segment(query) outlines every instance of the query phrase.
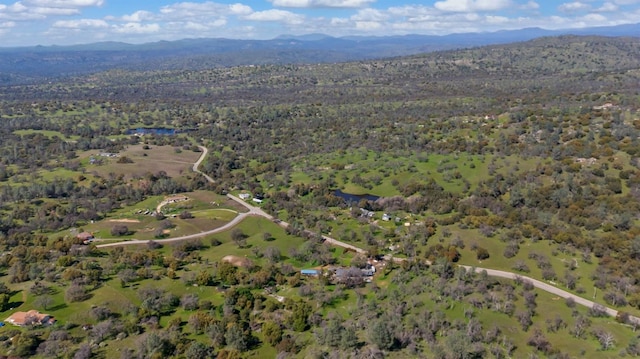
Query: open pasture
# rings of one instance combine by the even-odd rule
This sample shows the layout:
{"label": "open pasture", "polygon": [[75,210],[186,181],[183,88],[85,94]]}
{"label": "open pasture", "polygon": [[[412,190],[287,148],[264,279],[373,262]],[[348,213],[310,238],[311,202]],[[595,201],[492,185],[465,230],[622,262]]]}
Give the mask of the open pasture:
{"label": "open pasture", "polygon": [[[86,158],[88,172],[94,172],[102,177],[106,177],[110,174],[122,175],[128,179],[143,178],[148,174],[156,174],[163,171],[168,176],[173,178],[185,175],[190,172],[194,162],[199,158],[200,153],[191,151],[187,151],[170,146],[148,146],[150,149],[144,149],[144,144],[130,146],[124,151],[120,152],[117,157],[108,157],[100,156],[100,151],[90,151],[82,157]],[[101,165],[88,163],[90,157],[101,159],[105,162]],[[122,163],[124,157],[130,159],[131,163]]]}

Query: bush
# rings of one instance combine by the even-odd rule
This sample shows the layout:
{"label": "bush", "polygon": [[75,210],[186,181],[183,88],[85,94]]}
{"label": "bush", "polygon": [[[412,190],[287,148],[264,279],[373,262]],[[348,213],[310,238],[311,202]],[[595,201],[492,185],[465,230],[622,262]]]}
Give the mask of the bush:
{"label": "bush", "polygon": [[130,232],[127,226],[122,224],[117,224],[113,226],[111,230],[111,235],[116,236],[121,236],[130,234]]}
{"label": "bush", "polygon": [[595,304],[589,309],[589,315],[593,317],[606,317],[608,316],[606,310],[606,308],[602,305],[597,303],[593,303]]}
{"label": "bush", "polygon": [[134,161],[128,157],[126,156],[121,156],[117,161],[118,164],[125,164],[134,163]]}
{"label": "bush", "polygon": [[88,293],[84,287],[76,284],[72,284],[67,290],[65,293],[65,300],[68,302],[77,302],[86,300],[89,297]]}
{"label": "bush", "polygon": [[512,269],[517,271],[522,272],[528,273],[530,270],[526,263],[522,260],[517,260],[512,267]]}
{"label": "bush", "polygon": [[571,297],[567,297],[565,300],[566,305],[570,308],[574,308],[576,305],[576,304],[575,300]]}
{"label": "bush", "polygon": [[488,250],[482,247],[477,247],[476,252],[477,259],[480,260],[488,259],[490,256]]}
{"label": "bush", "polygon": [[512,258],[517,254],[519,250],[519,246],[517,242],[513,241],[509,243],[505,249],[503,255],[507,258]]}

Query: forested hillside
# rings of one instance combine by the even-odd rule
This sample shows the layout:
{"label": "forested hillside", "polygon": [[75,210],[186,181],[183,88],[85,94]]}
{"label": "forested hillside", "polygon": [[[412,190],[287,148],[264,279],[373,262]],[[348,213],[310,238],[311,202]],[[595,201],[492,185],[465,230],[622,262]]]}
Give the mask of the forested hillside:
{"label": "forested hillside", "polygon": [[[194,70],[132,71],[120,69],[56,81],[0,87],[0,261],[0,320],[19,310],[38,309],[58,317],[57,324],[0,327],[0,352],[13,356],[138,358],[155,357],[403,358],[632,357],[640,355],[636,316],[640,318],[640,141],[640,40],[631,38],[561,36],[516,43],[379,60],[309,65],[259,65]],[[567,296],[536,290],[529,279],[503,279],[466,270],[458,264],[510,272],[540,280],[568,294],[598,303],[586,309]],[[228,198],[226,194],[242,195],[273,217],[270,222]],[[213,182],[191,169],[205,148],[207,153],[199,167]],[[362,250],[331,247],[325,238],[332,238]],[[125,247],[102,247],[136,239],[145,244]],[[228,232],[213,230],[239,218],[243,220]],[[377,269],[367,283],[361,273],[372,265]],[[318,277],[301,275],[300,269],[318,269]],[[608,317],[604,306],[619,311],[616,318]],[[82,233],[97,238],[94,243],[83,240]],[[366,195],[350,202],[345,195]]]}
{"label": "forested hillside", "polygon": [[68,46],[42,46],[9,48],[0,46],[0,85],[36,83],[118,69],[131,71],[164,70],[188,70],[195,71],[236,66],[333,63],[403,56],[442,50],[468,48],[494,44],[501,44],[528,40],[544,36],[575,35],[626,36],[637,37],[640,32],[640,23],[607,27],[589,27],[580,29],[548,30],[533,28],[485,33],[463,33],[440,36],[416,35],[371,37],[358,36],[337,38],[320,34],[301,36],[283,35],[271,40],[244,40],[220,38],[199,38],[136,44],[116,42],[105,42]]}

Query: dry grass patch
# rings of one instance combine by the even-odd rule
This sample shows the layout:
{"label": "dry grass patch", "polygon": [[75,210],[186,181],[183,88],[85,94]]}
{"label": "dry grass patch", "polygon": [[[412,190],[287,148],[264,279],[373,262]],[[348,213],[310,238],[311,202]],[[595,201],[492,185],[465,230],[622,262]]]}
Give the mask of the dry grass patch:
{"label": "dry grass patch", "polygon": [[250,265],[250,260],[246,258],[233,255],[228,255],[224,257],[223,256],[222,261],[227,262],[237,267],[246,267]]}
{"label": "dry grass patch", "polygon": [[[143,178],[147,173],[155,174],[163,170],[168,176],[173,178],[182,176],[184,174],[190,173],[193,163],[195,163],[202,153],[182,150],[178,153],[175,147],[171,146],[150,146],[148,150],[143,149],[143,145],[134,145],[129,147],[124,151],[120,152],[116,158],[98,157],[99,151],[93,151],[89,154],[104,161],[103,165],[88,165],[87,169],[103,177],[109,176],[109,173],[122,174],[126,179]],[[130,159],[133,163],[118,163],[118,160],[124,157]]]}
{"label": "dry grass patch", "polygon": [[110,219],[109,222],[127,223],[140,223],[140,220],[134,219]]}

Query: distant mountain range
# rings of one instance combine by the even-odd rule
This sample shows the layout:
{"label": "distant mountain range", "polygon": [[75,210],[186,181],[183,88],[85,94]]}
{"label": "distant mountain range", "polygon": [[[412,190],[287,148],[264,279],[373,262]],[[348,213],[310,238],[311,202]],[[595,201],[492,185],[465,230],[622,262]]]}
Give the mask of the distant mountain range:
{"label": "distant mountain range", "polygon": [[193,70],[209,68],[248,65],[316,63],[330,63],[402,56],[445,50],[518,42],[546,36],[573,35],[624,36],[640,37],[640,24],[633,24],[608,27],[599,27],[565,30],[548,30],[532,28],[484,33],[468,33],[439,36],[416,35],[378,37],[362,37],[358,36],[337,38],[322,34],[313,34],[301,36],[284,35],[272,40],[237,40],[220,38],[208,39],[187,39],[175,41],[164,41],[135,45],[117,42],[106,42],[69,46],[43,46],[12,48],[0,48],[0,85],[35,82],[114,69],[135,70]]}

